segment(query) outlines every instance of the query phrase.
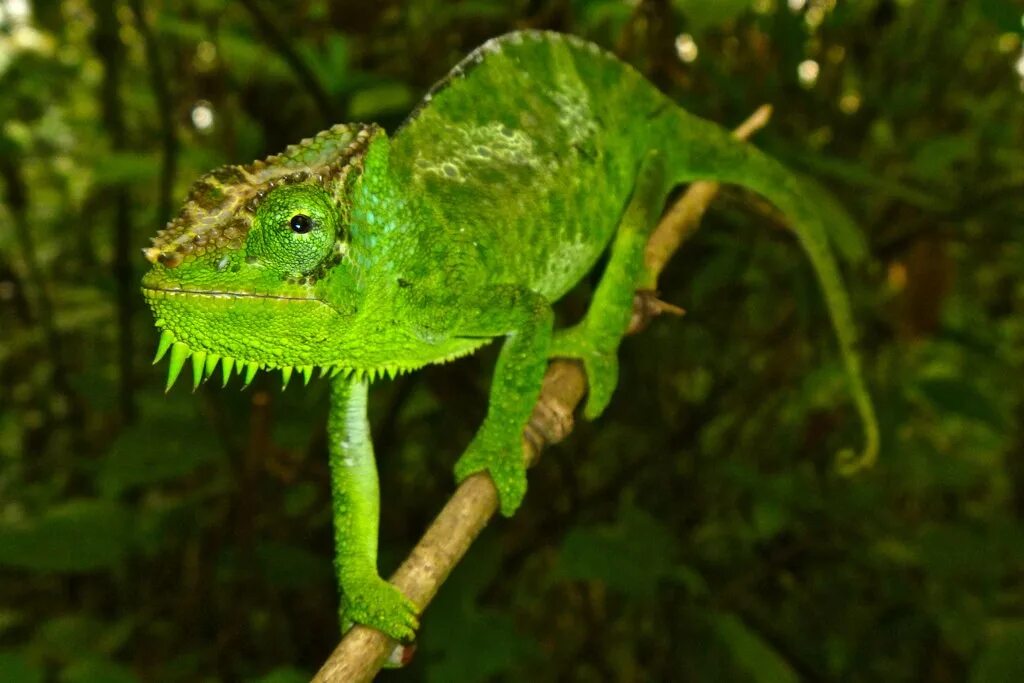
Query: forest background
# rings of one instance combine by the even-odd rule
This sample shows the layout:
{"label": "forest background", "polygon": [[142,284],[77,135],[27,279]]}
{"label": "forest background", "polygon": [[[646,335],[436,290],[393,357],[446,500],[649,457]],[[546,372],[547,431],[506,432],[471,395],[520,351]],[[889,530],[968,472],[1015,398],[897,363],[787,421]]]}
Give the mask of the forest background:
{"label": "forest background", "polygon": [[[823,302],[806,259],[769,207],[749,194],[726,188],[662,278],[663,298],[687,309],[685,318],[663,320],[623,345],[620,385],[609,412],[544,454],[521,512],[488,528],[427,611],[413,665],[383,680],[1024,681],[1024,9],[1013,0],[479,0],[463,1],[0,0],[0,679],[26,682],[245,681],[284,683],[309,679],[338,639],[324,432],[327,384],[279,388],[279,377],[261,377],[249,391],[180,385],[164,396],[165,368],[149,366],[157,337],[138,290],[143,248],[198,175],[220,164],[249,162],[337,122],[373,120],[393,131],[430,85],[479,42],[515,28],[546,28],[575,33],[616,52],[692,112],[732,127],[765,102],[775,111],[756,144],[830,188],[863,228],[863,243],[846,245],[842,257],[883,430],[879,466],[851,480],[835,473],[834,454],[860,438]],[[453,489],[451,466],[481,420],[495,348],[374,387],[370,406],[383,487],[382,571],[394,568]],[[566,320],[584,310],[592,283],[584,283],[559,309]]]}

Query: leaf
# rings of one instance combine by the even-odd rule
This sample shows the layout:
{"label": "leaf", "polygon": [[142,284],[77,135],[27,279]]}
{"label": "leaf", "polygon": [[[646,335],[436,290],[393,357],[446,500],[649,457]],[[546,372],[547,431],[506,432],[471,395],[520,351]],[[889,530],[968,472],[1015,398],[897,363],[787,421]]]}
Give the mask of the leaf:
{"label": "leaf", "polygon": [[136,182],[153,178],[157,175],[160,164],[158,155],[154,153],[145,154],[130,152],[107,152],[98,159],[94,169],[95,183],[102,185],[109,185]]}
{"label": "leaf", "polygon": [[38,518],[0,525],[0,565],[36,571],[80,572],[97,570],[117,565],[128,552],[131,522],[131,515],[124,507],[111,501],[92,499],[80,499],[54,507]]}
{"label": "leaf", "polygon": [[139,683],[140,679],[128,668],[116,662],[106,659],[91,659],[77,662],[65,668],[61,673],[59,679],[61,683]]}
{"label": "leaf", "polygon": [[315,50],[309,45],[300,46],[300,50],[304,56],[306,62],[316,74],[319,81],[323,84],[329,95],[336,99],[352,86],[354,78],[351,67],[351,47],[349,39],[343,34],[331,34],[325,38],[322,49]]}
{"label": "leaf", "polygon": [[308,673],[293,667],[280,667],[274,669],[258,678],[252,679],[251,683],[307,683],[311,678]]}
{"label": "leaf", "polygon": [[42,666],[31,661],[24,655],[16,651],[0,651],[0,680],[21,683],[44,683],[45,677],[45,672]]}
{"label": "leaf", "polygon": [[694,305],[713,303],[716,295],[723,288],[735,285],[738,280],[742,262],[742,252],[735,248],[726,247],[721,251],[713,255],[697,272],[694,276],[691,285],[691,295]]}
{"label": "leaf", "polygon": [[712,3],[705,0],[673,0],[673,6],[686,16],[690,27],[694,33],[699,33],[711,28],[716,28],[734,20],[752,6],[752,0],[716,0]]}
{"label": "leaf", "polygon": [[629,509],[622,513],[621,520],[613,525],[574,528],[569,533],[561,546],[560,573],[564,578],[580,580],[597,580],[626,595],[641,599],[652,599],[656,593],[657,583],[675,573],[674,558],[677,553],[677,544],[670,531],[656,519],[637,509]]}
{"label": "leaf", "polygon": [[999,683],[1024,680],[1024,622],[1017,622],[1004,629],[989,640],[972,667],[969,679],[970,683]]}
{"label": "leaf", "polygon": [[958,377],[934,378],[919,380],[915,385],[925,399],[937,412],[952,415],[956,415],[983,423],[994,429],[999,430],[1005,427],[1006,421],[996,406],[970,382]]}
{"label": "leaf", "polygon": [[132,427],[123,431],[100,462],[98,480],[100,488],[107,496],[112,497],[136,487],[143,487],[180,478],[217,459],[223,450],[210,430],[201,428],[195,413],[195,402],[189,397],[172,398],[160,396],[147,398],[142,407],[143,417]]}
{"label": "leaf", "polygon": [[407,85],[399,83],[385,83],[361,90],[353,94],[349,104],[349,116],[356,120],[374,120],[384,115],[407,111],[413,103],[414,96],[411,90]]}
{"label": "leaf", "polygon": [[300,547],[276,542],[265,542],[258,545],[256,552],[262,570],[268,581],[279,588],[300,588],[316,583],[328,583],[331,577],[330,561],[326,558],[313,554]]}
{"label": "leaf", "polygon": [[507,672],[532,651],[533,643],[525,639],[517,630],[514,622],[509,615],[491,610],[481,610],[470,619],[463,621],[462,626],[455,631],[446,631],[450,638],[457,633],[459,648],[449,650],[438,660],[430,663],[427,680],[431,683],[486,681],[492,680],[499,674]]}
{"label": "leaf", "polygon": [[70,663],[74,661],[109,656],[123,647],[132,636],[137,622],[130,617],[111,622],[104,621],[84,613],[58,615],[42,623],[36,631],[31,644],[32,651],[50,660],[61,663]]}
{"label": "leaf", "polygon": [[506,675],[518,665],[536,660],[537,644],[519,632],[509,613],[480,607],[478,596],[500,578],[502,551],[493,531],[485,531],[470,554],[455,569],[426,614],[419,658],[427,664],[427,680],[432,683],[455,681],[466,683],[512,678]]}
{"label": "leaf", "polygon": [[956,164],[970,160],[976,152],[978,142],[967,135],[951,135],[930,139],[917,150],[912,163],[917,176],[923,179],[938,181],[946,178],[950,178]]}
{"label": "leaf", "polygon": [[799,679],[793,669],[783,657],[757,634],[749,629],[739,617],[730,613],[717,613],[712,615],[713,626],[718,636],[731,652],[734,663],[758,683],[796,683]]}
{"label": "leaf", "polygon": [[980,0],[979,5],[982,15],[997,26],[1000,31],[1024,33],[1024,22],[1020,6],[1008,0]]}

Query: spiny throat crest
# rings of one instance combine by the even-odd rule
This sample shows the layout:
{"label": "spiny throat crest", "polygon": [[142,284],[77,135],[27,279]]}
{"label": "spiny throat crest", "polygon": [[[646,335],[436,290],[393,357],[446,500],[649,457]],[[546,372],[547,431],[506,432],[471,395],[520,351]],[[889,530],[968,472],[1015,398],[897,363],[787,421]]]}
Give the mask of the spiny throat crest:
{"label": "spiny throat crest", "polygon": [[[191,357],[192,367],[193,391],[213,376],[219,363],[221,367],[222,386],[226,386],[234,372],[243,378],[243,390],[250,385],[258,371],[280,370],[282,377],[282,390],[286,387],[296,370],[303,376],[304,384],[309,385],[315,369],[319,367],[319,376],[332,378],[342,375],[356,380],[369,382],[386,377],[392,379],[398,375],[418,369],[420,365],[395,364],[372,368],[356,368],[338,364],[319,366],[309,365],[297,366],[293,365],[277,366],[271,364],[240,360],[206,351],[193,349],[187,343],[178,340],[169,329],[162,329],[153,365],[159,362],[169,353],[169,365],[165,391],[170,391],[180,375],[187,360]],[[446,362],[471,353],[473,348],[441,360]],[[155,326],[164,328],[164,321],[158,319]]]}

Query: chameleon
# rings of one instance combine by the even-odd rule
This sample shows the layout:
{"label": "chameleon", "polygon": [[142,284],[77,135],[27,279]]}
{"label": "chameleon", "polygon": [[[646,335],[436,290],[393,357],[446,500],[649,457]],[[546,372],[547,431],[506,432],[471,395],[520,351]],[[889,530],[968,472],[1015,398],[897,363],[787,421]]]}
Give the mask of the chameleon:
{"label": "chameleon", "polygon": [[[457,481],[485,471],[496,486],[501,514],[513,515],[527,491],[521,440],[550,358],[578,359],[588,380],[584,417],[598,418],[610,400],[618,378],[617,349],[630,321],[635,291],[645,282],[643,250],[671,192],[681,184],[704,178],[735,184],[762,195],[782,212],[815,271],[835,330],[849,388],[864,428],[864,449],[841,453],[851,467],[872,463],[878,451],[878,428],[861,367],[852,314],[827,231],[851,220],[815,185],[713,123],[684,111],[633,68],[600,47],[570,35],[526,29],[491,39],[470,53],[433,87],[392,135],[375,124],[339,124],[259,162],[219,167],[196,180],[181,209],[143,252],[152,265],[142,279],[142,292],[161,330],[155,362],[169,355],[168,391],[190,358],[194,387],[221,370],[224,385],[237,372],[248,386],[258,371],[280,371],[285,385],[296,372],[308,383],[316,369],[330,380],[328,442],[337,576],[343,628],[359,622],[404,642],[414,638],[420,609],[377,573],[379,488],[367,412],[370,382],[470,354],[496,338],[502,340],[483,422],[454,467]],[[607,258],[584,317],[571,327],[554,331],[552,304],[591,272],[604,253]]]}

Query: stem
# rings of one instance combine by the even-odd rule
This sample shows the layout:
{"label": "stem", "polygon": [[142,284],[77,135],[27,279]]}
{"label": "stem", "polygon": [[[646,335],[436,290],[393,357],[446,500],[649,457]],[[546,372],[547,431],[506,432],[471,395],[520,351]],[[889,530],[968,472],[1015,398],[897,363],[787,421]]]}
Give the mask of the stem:
{"label": "stem", "polygon": [[[117,348],[119,371],[119,412],[124,423],[131,423],[135,417],[134,380],[133,376],[134,344],[132,329],[135,299],[137,295],[135,280],[130,258],[132,229],[128,186],[120,182],[111,191],[111,199],[114,209],[114,220],[112,276],[115,282],[117,307]],[[96,51],[104,65],[104,76],[100,92],[103,122],[111,141],[111,149],[117,153],[127,148],[122,104],[119,92],[125,51],[119,36],[119,25],[113,0],[94,0],[93,5],[97,23],[94,38]]]}
{"label": "stem", "polygon": [[159,125],[161,132],[162,161],[158,189],[158,223],[162,225],[171,218],[174,182],[176,177],[178,141],[174,121],[173,102],[165,73],[157,39],[145,15],[143,0],[131,0],[130,4],[144,47],[149,70],[150,81],[156,102]]}
{"label": "stem", "polygon": [[294,49],[293,44],[280,30],[277,23],[266,13],[257,0],[239,0],[253,18],[258,28],[291,69],[302,87],[315,102],[325,123],[332,123],[337,113],[329,95],[317,76],[299,53]]}

